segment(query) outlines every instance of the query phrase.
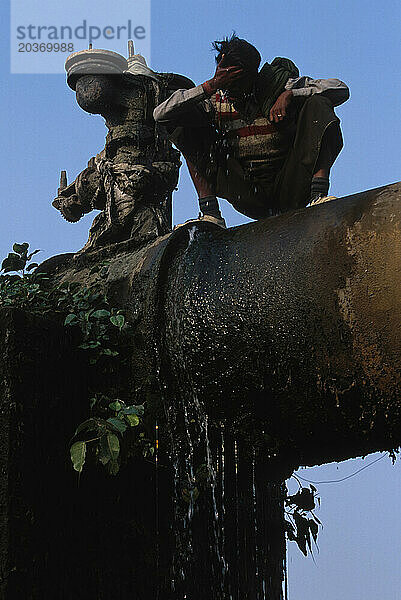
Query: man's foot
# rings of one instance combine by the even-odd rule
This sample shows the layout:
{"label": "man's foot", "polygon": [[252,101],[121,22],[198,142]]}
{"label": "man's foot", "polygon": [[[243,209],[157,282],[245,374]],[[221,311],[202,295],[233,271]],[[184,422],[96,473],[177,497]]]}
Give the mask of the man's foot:
{"label": "man's foot", "polygon": [[318,196],[311,200],[311,201],[306,207],[314,206],[315,205],[333,200],[338,199],[337,197],[333,196]]}
{"label": "man's foot", "polygon": [[209,222],[214,224],[222,228],[227,229],[225,221],[223,217],[218,217],[211,215],[205,215],[199,214],[198,218],[188,220],[183,223],[174,226],[173,231],[185,225],[193,223],[194,224],[201,222]]}
{"label": "man's foot", "polygon": [[213,215],[209,215],[208,214],[204,215],[200,215],[199,219],[202,221],[205,221],[213,223],[225,229],[227,228],[226,225],[225,219],[222,217],[217,217]]}

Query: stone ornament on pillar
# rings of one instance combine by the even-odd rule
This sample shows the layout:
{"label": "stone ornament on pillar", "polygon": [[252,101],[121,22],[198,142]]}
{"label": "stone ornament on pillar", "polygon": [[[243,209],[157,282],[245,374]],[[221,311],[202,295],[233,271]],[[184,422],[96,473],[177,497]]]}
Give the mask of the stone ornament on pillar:
{"label": "stone ornament on pillar", "polygon": [[181,164],[179,152],[172,147],[165,132],[153,120],[153,109],[179,87],[193,87],[193,82],[184,77],[169,73],[156,73],[149,68],[144,57],[134,53],[133,41],[129,41],[129,59],[111,51],[98,49],[89,49],[74,53],[66,59],[67,83],[76,93],[77,102],[82,109],[91,114],[100,114],[104,117],[108,131],[105,147],[99,154],[89,160],[87,168],[78,175],[74,182],[68,185],[64,174],[53,205],[68,222],[76,222],[85,214],[97,209],[101,211],[95,218],[89,233],[88,241],[81,252],[134,238],[140,246],[172,230],[172,193],[178,182],[179,168]]}

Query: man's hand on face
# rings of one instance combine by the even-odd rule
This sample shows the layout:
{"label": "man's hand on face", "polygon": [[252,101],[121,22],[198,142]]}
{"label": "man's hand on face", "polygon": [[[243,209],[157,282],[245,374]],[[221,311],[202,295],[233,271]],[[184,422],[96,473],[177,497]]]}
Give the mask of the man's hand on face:
{"label": "man's hand on face", "polygon": [[203,83],[202,86],[205,92],[209,95],[211,95],[219,89],[228,90],[233,83],[237,81],[243,76],[244,72],[243,68],[239,66],[233,66],[223,67],[222,64],[226,55],[222,55],[222,57],[216,68],[213,78]]}
{"label": "man's hand on face", "polygon": [[286,116],[288,107],[291,101],[293,94],[291,90],[286,90],[278,97],[270,112],[269,116],[269,120],[272,122],[278,123],[282,121],[285,116]]}

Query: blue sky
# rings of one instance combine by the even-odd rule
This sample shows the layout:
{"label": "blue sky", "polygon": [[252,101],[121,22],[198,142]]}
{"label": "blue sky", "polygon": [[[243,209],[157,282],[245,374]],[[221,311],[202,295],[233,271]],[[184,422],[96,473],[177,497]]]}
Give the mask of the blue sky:
{"label": "blue sky", "polygon": [[[261,0],[235,1],[153,0],[151,6],[151,65],[155,70],[183,73],[199,84],[214,74],[214,63],[210,42],[234,31],[257,46],[266,62],[279,55],[293,59],[302,74],[318,78],[338,77],[350,85],[351,99],[336,110],[342,124],[345,146],[332,172],[331,193],[341,196],[384,185],[400,180],[401,153],[400,84],[400,46],[401,2],[390,0],[381,3],[364,0],[335,1],[315,0],[274,3]],[[41,258],[77,250],[84,245],[93,216],[89,215],[78,224],[67,224],[50,204],[57,191],[60,170],[66,168],[70,182],[85,167],[88,159],[103,148],[106,129],[101,117],[87,115],[76,104],[73,92],[67,87],[64,75],[10,75],[8,7],[5,1],[0,8],[2,28],[0,63],[2,82],[0,93],[2,139],[0,247],[1,257],[6,254],[14,241],[29,241],[33,247],[42,249]],[[385,458],[346,482],[318,486],[322,499],[321,517],[324,524],[315,561],[303,558],[296,549],[289,549],[290,600],[399,600],[401,585],[401,518],[399,508],[401,497],[401,467]],[[183,167],[178,191],[174,198],[174,221],[179,222],[197,215],[196,198]],[[341,478],[374,459],[375,455],[363,461],[357,460],[302,471],[304,476],[317,481]],[[230,226],[248,221],[223,201],[222,210]],[[116,22],[129,6],[125,1],[113,4]],[[118,50],[112,41],[105,48]],[[132,13],[135,20],[135,2],[131,2]],[[89,11],[83,3],[83,16]]]}

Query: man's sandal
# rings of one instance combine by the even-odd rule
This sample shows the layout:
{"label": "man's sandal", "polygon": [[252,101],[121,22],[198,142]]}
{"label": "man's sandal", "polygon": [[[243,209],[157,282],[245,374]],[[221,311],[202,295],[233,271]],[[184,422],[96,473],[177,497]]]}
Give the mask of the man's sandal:
{"label": "man's sandal", "polygon": [[190,219],[180,224],[174,226],[173,231],[185,225],[191,224],[196,224],[200,222],[209,222],[214,224],[222,228],[227,229],[226,224],[224,218],[220,217],[216,217],[211,215],[204,215],[200,214],[198,218],[194,219]]}
{"label": "man's sandal", "polygon": [[334,200],[338,199],[337,197],[333,196],[325,196],[323,197],[318,197],[316,198],[307,205],[306,207],[308,207],[323,203]]}

